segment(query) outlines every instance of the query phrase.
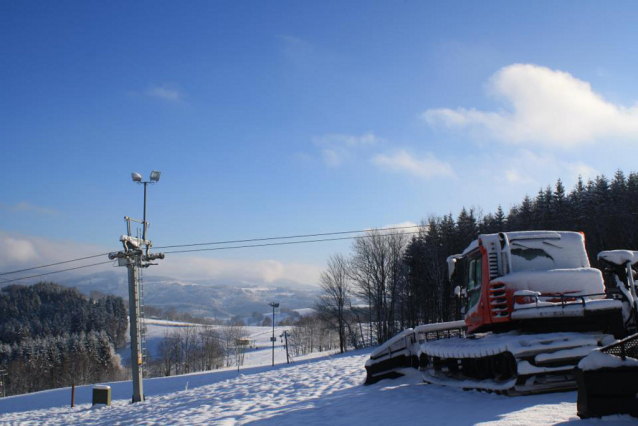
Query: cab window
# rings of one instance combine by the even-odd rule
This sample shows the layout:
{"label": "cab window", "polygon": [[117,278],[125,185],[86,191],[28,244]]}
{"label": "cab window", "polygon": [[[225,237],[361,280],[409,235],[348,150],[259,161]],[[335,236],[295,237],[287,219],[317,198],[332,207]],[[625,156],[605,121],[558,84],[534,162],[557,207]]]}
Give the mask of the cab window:
{"label": "cab window", "polygon": [[468,270],[467,302],[466,311],[467,312],[477,304],[480,298],[482,277],[482,257],[478,257],[470,260]]}

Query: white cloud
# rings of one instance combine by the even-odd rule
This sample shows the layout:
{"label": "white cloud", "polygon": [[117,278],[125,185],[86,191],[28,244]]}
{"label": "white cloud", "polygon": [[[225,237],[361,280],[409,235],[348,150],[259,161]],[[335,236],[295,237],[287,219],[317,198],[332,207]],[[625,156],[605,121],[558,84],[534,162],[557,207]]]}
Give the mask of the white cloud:
{"label": "white cloud", "polygon": [[515,64],[503,68],[494,75],[488,83],[488,90],[510,107],[510,111],[495,111],[489,112],[472,109],[459,108],[455,110],[444,108],[426,110],[422,116],[430,125],[442,125],[452,128],[467,128],[486,132],[489,136],[507,143],[517,143],[530,142],[543,146],[568,148],[587,143],[592,143],[600,138],[617,137],[638,139],[638,105],[629,108],[606,101],[601,95],[593,91],[589,83],[576,78],[569,73],[529,64]]}
{"label": "white cloud", "polygon": [[4,262],[11,263],[15,262],[19,264],[23,264],[26,262],[38,259],[38,255],[32,242],[24,239],[19,239],[6,236],[0,238],[0,255],[4,260]]}
{"label": "white cloud", "polygon": [[201,280],[206,279],[222,279],[234,281],[264,282],[268,283],[283,280],[305,284],[317,284],[321,271],[321,266],[308,264],[286,263],[275,260],[240,260],[197,257],[172,256],[168,255],[153,272],[158,275],[174,277],[181,279]]}
{"label": "white cloud", "polygon": [[391,171],[407,173],[420,178],[427,179],[438,177],[455,177],[453,169],[449,163],[437,159],[433,154],[429,153],[423,158],[416,158],[406,151],[401,150],[392,155],[388,155],[378,154],[371,159],[372,163],[380,168]]}
{"label": "white cloud", "polygon": [[182,94],[178,90],[164,86],[150,86],[145,92],[146,95],[150,97],[161,99],[174,102],[182,101]]}
{"label": "white cloud", "polygon": [[[7,232],[0,230],[0,273],[20,269],[79,258],[109,251],[103,247],[80,243],[73,241],[52,240],[40,237]],[[107,263],[108,259],[105,254],[103,258],[95,258],[80,262],[40,269],[22,273],[1,276],[0,281],[49,272],[103,261]],[[108,264],[79,270],[72,273],[89,273],[106,270],[112,265]],[[59,275],[51,275],[52,279]],[[39,279],[48,279],[46,276]]]}
{"label": "white cloud", "polygon": [[340,154],[336,151],[332,149],[325,149],[321,151],[322,157],[326,165],[330,167],[336,167],[340,165],[343,161],[344,154]]}
{"label": "white cloud", "polygon": [[[167,255],[165,259],[158,262],[159,266],[154,266],[151,272],[156,275],[182,279],[200,280],[211,279],[227,279],[231,281],[272,282],[283,280],[305,284],[317,284],[321,271],[321,266],[311,264],[287,263],[269,259],[263,260],[234,260],[178,255]],[[117,246],[108,248],[84,244],[72,241],[51,240],[44,238],[7,232],[0,230],[0,273],[88,256],[95,254],[119,250]],[[104,256],[63,265],[4,276],[0,276],[1,281],[100,262],[108,262],[108,257]],[[113,264],[108,264],[67,272],[71,275],[83,275],[113,269]],[[59,277],[65,277],[63,273],[25,281],[32,282],[42,279],[50,279],[54,281]],[[118,266],[117,270],[124,274],[126,269]]]}
{"label": "white cloud", "polygon": [[[482,169],[482,173],[515,187],[522,187],[535,190],[548,184],[553,186],[556,179],[561,178],[567,187],[571,187],[580,175],[585,180],[592,178],[600,174],[598,170],[580,161],[573,162],[560,159],[550,153],[539,154],[526,150],[521,150],[513,155],[489,157],[482,161],[486,164],[490,164],[489,168]],[[500,180],[501,173],[494,173],[495,169],[501,171],[506,179]]]}
{"label": "white cloud", "polygon": [[381,229],[385,230],[389,230],[393,233],[403,233],[410,234],[417,233],[425,228],[411,221],[404,221],[404,222],[393,224],[389,224],[382,227]]}
{"label": "white cloud", "polygon": [[418,231],[420,226],[410,221],[405,221],[400,223],[392,224],[385,225],[379,228],[366,228],[366,231],[379,230],[390,230],[397,233],[402,232],[409,233]]}
{"label": "white cloud", "polygon": [[56,215],[61,213],[54,209],[38,206],[28,202],[23,201],[16,204],[10,205],[0,204],[0,209],[12,212],[34,212],[39,214],[50,215]]}
{"label": "white cloud", "polygon": [[377,143],[381,140],[373,133],[369,132],[362,135],[334,134],[330,134],[314,138],[314,142],[318,145],[323,146],[341,146],[350,147],[369,146]]}
{"label": "white cloud", "polygon": [[362,135],[334,134],[330,134],[313,138],[314,144],[321,148],[321,155],[326,165],[330,167],[335,167],[339,166],[350,157],[353,150],[372,146],[380,142],[381,139],[376,136],[371,131]]}
{"label": "white cloud", "polygon": [[381,229],[391,229],[393,228],[400,232],[400,229],[395,229],[398,228],[407,228],[403,231],[408,232],[412,232],[418,230],[419,225],[413,222],[409,221],[404,221],[404,222],[393,224],[389,224],[382,227]]}
{"label": "white cloud", "polygon": [[282,44],[282,50],[285,56],[289,58],[294,60],[303,58],[311,54],[313,49],[311,44],[304,40],[300,38],[292,36],[282,35],[279,38]]}

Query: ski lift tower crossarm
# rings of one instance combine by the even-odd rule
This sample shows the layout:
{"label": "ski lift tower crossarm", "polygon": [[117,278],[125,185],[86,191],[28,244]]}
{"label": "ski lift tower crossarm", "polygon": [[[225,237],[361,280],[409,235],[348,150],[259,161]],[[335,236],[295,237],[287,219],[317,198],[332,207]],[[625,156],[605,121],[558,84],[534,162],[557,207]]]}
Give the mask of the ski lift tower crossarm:
{"label": "ski lift tower crossarm", "polygon": [[[133,387],[132,403],[136,403],[144,400],[142,377],[142,350],[140,316],[141,318],[141,299],[139,278],[140,274],[139,268],[144,268],[155,264],[151,261],[164,258],[164,253],[157,253],[149,254],[149,250],[152,246],[152,242],[146,239],[148,224],[146,219],[147,207],[147,185],[159,182],[161,172],[152,170],[149,181],[143,181],[140,173],[132,173],[132,181],[144,185],[143,219],[141,221],[124,216],[127,226],[127,234],[121,236],[120,240],[123,245],[124,251],[108,254],[109,259],[118,261],[118,266],[126,266],[128,270],[129,294],[129,311],[131,346],[131,367]],[[142,227],[142,238],[134,237],[131,231],[131,222],[141,223]]]}

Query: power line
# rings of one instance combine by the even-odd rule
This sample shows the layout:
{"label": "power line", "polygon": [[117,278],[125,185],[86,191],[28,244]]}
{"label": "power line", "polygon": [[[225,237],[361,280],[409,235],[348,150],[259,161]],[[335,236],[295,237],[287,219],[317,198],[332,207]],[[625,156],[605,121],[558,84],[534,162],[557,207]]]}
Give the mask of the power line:
{"label": "power line", "polygon": [[104,256],[109,254],[109,252],[104,253],[83,257],[54,263],[33,267],[23,269],[0,273],[0,276],[8,275],[16,273],[22,272],[54,266],[60,265],[88,259]]}
{"label": "power line", "polygon": [[[153,248],[155,249],[190,247],[209,245],[214,245],[231,244],[249,242],[267,241],[288,239],[305,238],[321,236],[338,235],[368,232],[369,230],[344,231],[310,234],[276,237],[258,238],[238,240],[219,241],[200,243],[160,246]],[[108,255],[111,252],[107,252],[98,254],[48,264],[0,273],[0,276],[4,276],[48,267],[61,265],[79,261]],[[416,228],[421,228],[421,225],[415,225],[413,226],[383,228],[380,230],[392,230]],[[254,246],[259,248],[259,245]],[[238,247],[230,247],[233,248],[240,248]],[[7,281],[0,281],[1,283]]]}
{"label": "power line", "polygon": [[[238,243],[253,242],[277,240],[305,238],[334,235],[338,235],[369,232],[373,229],[367,229],[365,230],[361,230],[345,231],[309,234],[289,236],[258,238],[239,240],[218,241],[210,242],[187,244],[162,246],[152,247],[155,249],[178,248],[183,247],[189,247],[211,245],[233,244]],[[415,225],[411,226],[382,228],[376,230],[383,231],[404,229],[419,228],[425,227],[422,225]]]}
{"label": "power line", "polygon": [[70,268],[59,270],[41,274],[23,277],[7,280],[0,281],[0,284],[4,284],[12,282],[15,282],[27,279],[39,277],[58,273],[75,270],[85,268],[101,265],[114,263],[111,261],[105,261],[107,262],[102,262],[91,264]]}
{"label": "power line", "polygon": [[[371,229],[360,230],[344,231],[287,236],[258,238],[238,240],[216,241],[210,242],[162,246],[154,247],[156,249],[191,247],[240,243],[305,238],[321,236],[339,235],[369,232]],[[214,251],[246,248],[288,245],[321,242],[325,242],[363,238],[367,238],[368,236],[333,238],[275,243],[259,244],[201,249],[184,250],[170,251],[165,253],[181,253],[207,251]],[[17,273],[70,263],[74,262],[98,257],[108,255],[109,252],[98,254],[74,259],[7,272],[0,273],[0,277]],[[568,219],[562,218],[558,218],[546,220],[534,218],[526,220],[515,219],[514,221],[519,223],[528,225],[533,224],[540,220],[546,223],[553,223],[578,220],[587,218],[588,214],[587,215],[573,216]],[[414,225],[412,226],[382,228],[376,229],[381,231],[420,228],[426,228],[428,225]],[[614,214],[598,215],[600,217],[637,216],[637,212],[619,212]],[[23,277],[15,279],[0,281],[0,284],[21,279],[32,278],[30,277]],[[420,231],[412,231],[410,232],[403,232],[403,234],[415,234]],[[83,268],[72,268],[59,271],[63,271]],[[40,274],[33,277],[48,275],[49,274]],[[389,235],[398,235],[396,234],[386,234]],[[51,273],[57,273],[57,271]]]}
{"label": "power line", "polygon": [[[364,235],[362,236],[356,236],[333,238],[309,240],[284,242],[270,243],[249,245],[208,248],[170,251],[165,252],[165,254],[178,253],[200,252],[205,251],[214,251],[246,248],[259,247],[274,246],[289,245],[311,243],[334,241],[371,238],[375,235]],[[383,237],[401,235],[416,234],[420,231],[411,231],[409,232],[379,234],[377,235]]]}

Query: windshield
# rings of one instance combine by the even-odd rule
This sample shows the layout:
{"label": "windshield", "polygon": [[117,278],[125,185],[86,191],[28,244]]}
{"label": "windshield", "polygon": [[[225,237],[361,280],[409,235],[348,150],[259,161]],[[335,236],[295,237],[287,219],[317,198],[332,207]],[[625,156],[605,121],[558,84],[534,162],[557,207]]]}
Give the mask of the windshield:
{"label": "windshield", "polygon": [[512,272],[531,271],[558,269],[568,269],[589,267],[589,262],[585,250],[583,238],[580,234],[574,233],[564,233],[560,238],[516,239],[510,242],[510,247],[512,262]]}

